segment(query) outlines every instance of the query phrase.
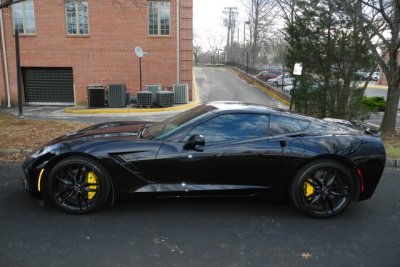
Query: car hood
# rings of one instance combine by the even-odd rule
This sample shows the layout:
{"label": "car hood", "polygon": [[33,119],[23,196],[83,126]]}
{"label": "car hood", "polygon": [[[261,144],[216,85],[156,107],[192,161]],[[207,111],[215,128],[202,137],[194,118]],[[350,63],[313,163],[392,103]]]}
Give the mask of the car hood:
{"label": "car hood", "polygon": [[109,122],[97,124],[80,130],[75,132],[68,133],[65,135],[53,140],[50,144],[58,143],[59,142],[71,140],[79,138],[88,138],[92,137],[94,138],[109,137],[132,136],[136,136],[141,127],[145,125],[152,124],[153,122],[121,121],[114,122]]}

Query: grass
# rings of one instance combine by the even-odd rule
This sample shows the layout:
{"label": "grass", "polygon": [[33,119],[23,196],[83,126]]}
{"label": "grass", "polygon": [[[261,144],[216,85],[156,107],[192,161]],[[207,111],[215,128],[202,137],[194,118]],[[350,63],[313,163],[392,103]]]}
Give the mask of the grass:
{"label": "grass", "polygon": [[385,148],[386,150],[387,158],[396,159],[400,159],[400,131],[397,131],[397,133],[393,135],[384,135],[383,134],[382,139],[384,142]]}

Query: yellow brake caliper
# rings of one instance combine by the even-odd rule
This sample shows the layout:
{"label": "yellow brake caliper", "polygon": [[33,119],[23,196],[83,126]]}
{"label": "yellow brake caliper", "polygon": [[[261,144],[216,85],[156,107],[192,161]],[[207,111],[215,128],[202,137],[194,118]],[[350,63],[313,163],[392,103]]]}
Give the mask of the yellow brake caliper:
{"label": "yellow brake caliper", "polygon": [[315,189],[314,188],[312,184],[310,183],[311,181],[311,179],[307,179],[307,181],[305,181],[304,186],[304,195],[308,198],[313,194]]}
{"label": "yellow brake caliper", "polygon": [[[98,179],[96,175],[93,171],[90,171],[88,174],[87,179],[87,183],[92,184],[88,186],[89,189],[93,189],[94,190],[98,187],[96,187]],[[89,200],[93,199],[96,194],[96,192],[88,192],[88,198]]]}

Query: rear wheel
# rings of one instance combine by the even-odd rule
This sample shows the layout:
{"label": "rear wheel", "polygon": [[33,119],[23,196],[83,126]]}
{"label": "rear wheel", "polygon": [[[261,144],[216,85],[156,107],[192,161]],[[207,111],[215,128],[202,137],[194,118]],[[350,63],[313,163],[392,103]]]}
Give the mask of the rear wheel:
{"label": "rear wheel", "polygon": [[109,173],[98,163],[91,159],[83,157],[69,157],[56,164],[49,174],[47,181],[47,195],[57,206],[67,212],[75,214],[81,214],[88,213],[103,206],[107,199],[111,188]]}
{"label": "rear wheel", "polygon": [[346,169],[340,164],[333,161],[327,160],[310,163],[300,170],[292,182],[290,189],[290,196],[294,204],[300,212],[314,217],[325,218],[332,217],[343,211],[351,202],[353,192],[352,189],[351,177]]}

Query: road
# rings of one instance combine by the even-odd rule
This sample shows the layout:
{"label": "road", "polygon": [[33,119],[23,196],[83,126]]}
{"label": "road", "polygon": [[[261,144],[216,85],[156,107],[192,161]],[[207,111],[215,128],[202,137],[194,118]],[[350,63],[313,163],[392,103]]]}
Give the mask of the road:
{"label": "road", "polygon": [[254,86],[248,84],[242,80],[233,72],[227,68],[195,68],[195,74],[197,86],[199,89],[200,101],[203,103],[214,101],[226,100],[231,101],[241,101],[243,102],[260,104],[275,108],[286,108],[282,104],[266,94],[262,92]]}
{"label": "road", "polygon": [[397,266],[400,262],[400,169],[386,169],[382,179],[372,199],[358,203],[354,203],[340,216],[327,220],[310,218],[302,216],[290,205],[275,205],[249,201],[229,200],[221,201],[209,199],[205,200],[147,200],[130,199],[112,206],[108,206],[94,214],[78,216],[66,214],[47,203],[43,203],[34,199],[23,189],[20,180],[23,174],[19,163],[0,164],[0,266],[218,266]]}

